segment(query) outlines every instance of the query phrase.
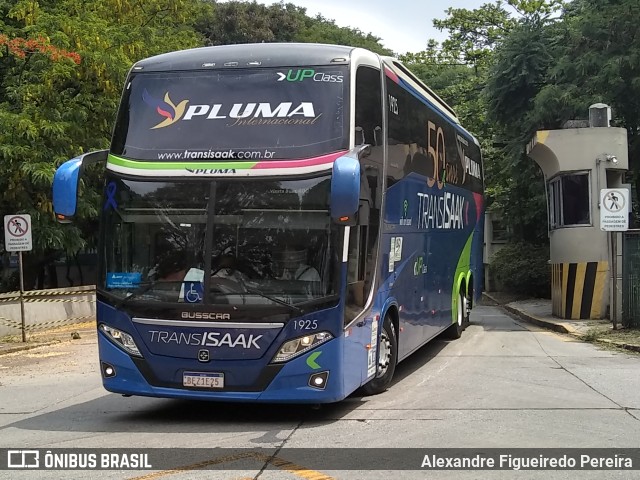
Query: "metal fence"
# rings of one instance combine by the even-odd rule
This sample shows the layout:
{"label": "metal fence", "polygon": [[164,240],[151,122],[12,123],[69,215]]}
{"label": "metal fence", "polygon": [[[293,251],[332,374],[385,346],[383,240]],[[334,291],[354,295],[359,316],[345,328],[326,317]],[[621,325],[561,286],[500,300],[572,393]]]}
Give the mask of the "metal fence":
{"label": "metal fence", "polygon": [[622,323],[625,327],[632,328],[640,328],[640,230],[628,231],[623,233],[622,275]]}

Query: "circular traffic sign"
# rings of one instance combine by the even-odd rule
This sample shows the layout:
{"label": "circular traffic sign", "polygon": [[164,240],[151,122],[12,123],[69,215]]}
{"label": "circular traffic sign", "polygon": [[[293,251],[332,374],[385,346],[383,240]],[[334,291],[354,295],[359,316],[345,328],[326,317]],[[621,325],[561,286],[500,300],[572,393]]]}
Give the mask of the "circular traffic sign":
{"label": "circular traffic sign", "polygon": [[609,211],[614,213],[622,211],[625,206],[625,197],[622,195],[615,191],[610,191],[605,194],[603,201],[604,208]]}
{"label": "circular traffic sign", "polygon": [[7,225],[7,230],[10,236],[17,238],[24,237],[22,236],[26,235],[29,229],[29,223],[24,217],[18,216],[13,216],[8,220]]}

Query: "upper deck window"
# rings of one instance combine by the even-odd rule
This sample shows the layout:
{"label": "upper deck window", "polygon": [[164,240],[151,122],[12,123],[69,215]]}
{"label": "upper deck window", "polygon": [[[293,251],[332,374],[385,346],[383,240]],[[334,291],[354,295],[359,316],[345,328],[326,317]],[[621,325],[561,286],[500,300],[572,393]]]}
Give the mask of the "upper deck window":
{"label": "upper deck window", "polygon": [[347,148],[347,130],[348,80],[346,67],[329,67],[244,69],[240,70],[151,73],[133,74],[128,80],[116,124],[112,148],[114,154],[132,159],[156,161],[247,161],[310,158]]}

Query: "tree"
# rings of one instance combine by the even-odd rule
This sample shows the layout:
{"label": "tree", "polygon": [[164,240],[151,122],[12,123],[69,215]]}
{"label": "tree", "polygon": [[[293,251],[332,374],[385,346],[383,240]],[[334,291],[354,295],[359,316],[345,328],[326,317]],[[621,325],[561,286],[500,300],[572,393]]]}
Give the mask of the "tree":
{"label": "tree", "polygon": [[305,26],[305,9],[291,4],[276,3],[268,6],[254,1],[250,2],[240,1],[219,2],[211,1],[213,7],[209,16],[201,19],[197,26],[198,30],[204,35],[207,45],[220,45],[250,43],[277,42],[290,42],[295,40],[297,33]]}
{"label": "tree", "polygon": [[95,225],[100,188],[86,188],[79,206],[80,223],[61,228],[53,219],[50,192],[54,169],[62,162],[83,152],[107,147],[122,85],[127,71],[134,62],[147,56],[201,44],[201,40],[191,24],[206,12],[206,5],[197,0],[146,0],[142,2],[61,0],[15,0],[0,2],[0,28],[4,33],[0,45],[0,160],[4,174],[0,182],[0,214],[23,212],[32,214],[35,250],[28,256],[32,267],[27,270],[27,284],[32,285],[35,276],[57,251],[76,252],[82,247],[95,241]]}
{"label": "tree", "polygon": [[547,224],[544,179],[537,165],[526,156],[525,148],[537,129],[553,127],[552,122],[545,122],[545,117],[551,116],[548,111],[535,109],[535,98],[544,86],[550,68],[553,63],[553,29],[547,26],[547,18],[537,15],[522,18],[496,51],[494,64],[491,68],[486,88],[488,99],[488,117],[496,123],[496,142],[500,144],[505,161],[495,171],[495,179],[507,187],[493,199],[504,213],[516,238],[546,242]]}
{"label": "tree", "polygon": [[[523,124],[514,112],[525,113],[533,92],[522,92],[531,72],[521,71],[517,67],[502,61],[501,53],[505,49],[523,47],[526,51],[527,45],[517,44],[514,34],[529,22],[550,23],[563,4],[555,0],[511,0],[485,4],[474,10],[449,8],[446,19],[433,21],[437,28],[449,30],[449,38],[439,45],[433,41],[423,58],[421,67],[409,58],[409,65],[431,85],[457,111],[462,123],[479,138],[484,154],[488,204],[503,211],[510,231],[515,238],[541,241],[546,238],[546,214],[543,178],[536,165],[524,155],[524,150],[531,133],[531,122]],[[529,62],[527,53],[523,53],[521,60]],[[535,71],[547,68],[533,65]],[[537,85],[539,78],[533,77],[532,83]],[[521,82],[513,86],[514,79]],[[432,72],[425,77],[425,71]],[[519,88],[519,94],[513,93]]]}
{"label": "tree", "polygon": [[329,20],[320,15],[313,17],[307,16],[305,8],[289,3],[276,3],[269,6],[254,2],[232,1],[222,3],[212,1],[213,11],[211,17],[201,20],[197,27],[206,39],[207,44],[214,45],[272,42],[328,43],[362,47],[386,55],[392,55],[391,51],[380,45],[380,38],[364,33],[358,29],[337,26],[333,20]]}
{"label": "tree", "polygon": [[635,185],[634,194],[636,206],[640,195],[640,40],[637,19],[640,14],[640,4],[634,0],[622,0],[606,2],[595,0],[576,0],[568,5],[562,20],[562,35],[558,35],[559,53],[549,75],[549,81],[541,90],[535,100],[537,110],[555,110],[565,119],[585,117],[587,106],[601,101],[611,106],[616,124],[627,129],[629,149],[629,168]]}
{"label": "tree", "polygon": [[333,20],[327,19],[320,15],[313,18],[307,17],[304,26],[295,37],[296,41],[305,42],[327,43],[331,44],[353,46],[368,49],[379,54],[389,56],[393,55],[392,51],[384,47],[380,42],[380,38],[370,33],[365,33],[358,29],[337,26]]}
{"label": "tree", "polygon": [[[489,107],[490,118],[496,121],[502,128],[501,140],[513,154],[522,152],[535,130],[559,128],[567,120],[586,117],[588,106],[599,101],[613,106],[615,120],[628,131],[630,167],[635,183],[636,206],[640,191],[640,142],[638,138],[640,123],[640,47],[637,38],[638,28],[635,19],[640,12],[640,6],[636,1],[628,0],[605,2],[594,0],[577,0],[567,5],[561,16],[553,16],[555,10],[527,13],[496,50],[496,60],[487,89],[490,98]],[[542,191],[536,197],[542,198]]]}

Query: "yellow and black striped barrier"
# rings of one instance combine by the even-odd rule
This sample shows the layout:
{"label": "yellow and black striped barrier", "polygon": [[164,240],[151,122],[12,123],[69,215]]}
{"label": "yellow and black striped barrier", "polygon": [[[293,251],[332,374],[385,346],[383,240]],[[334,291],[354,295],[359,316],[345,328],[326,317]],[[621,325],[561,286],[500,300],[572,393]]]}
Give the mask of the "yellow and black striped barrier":
{"label": "yellow and black striped barrier", "polygon": [[78,298],[70,299],[58,299],[60,298],[55,299],[45,298],[46,299],[39,298],[25,297],[24,301],[27,303],[95,303],[95,299],[76,299]]}
{"label": "yellow and black striped barrier", "polygon": [[[70,324],[80,323],[94,319],[96,315],[87,315],[83,316],[69,317],[68,318],[32,324],[26,324],[23,330],[28,331],[43,330],[49,328],[53,328]],[[15,329],[22,330],[21,322],[4,317],[0,317],[0,324]]]}
{"label": "yellow and black striped barrier", "polygon": [[[96,300],[74,299],[59,299],[41,298],[44,297],[71,296],[86,295],[93,295],[96,291],[92,289],[84,289],[80,290],[44,290],[26,291],[22,294],[25,302],[79,302],[94,301]],[[19,301],[21,297],[19,291],[14,291],[0,294],[0,303],[9,303]]]}
{"label": "yellow and black striped barrier", "polygon": [[[25,304],[42,303],[96,303],[94,288],[81,287],[76,289],[62,290],[45,290],[27,291],[23,293],[22,299]],[[78,323],[94,319],[95,315],[85,315],[70,317],[66,317],[62,319],[35,323],[28,323],[23,326],[20,319],[13,319],[0,315],[0,326],[4,326],[22,331],[33,331],[40,330]],[[17,303],[21,300],[20,292],[9,292],[0,295],[0,304]],[[76,298],[82,296],[87,298]]]}
{"label": "yellow and black striped barrier", "polygon": [[608,261],[594,262],[566,263],[552,264],[552,312],[554,316],[566,319],[601,319],[604,315],[603,305],[608,273]]}

